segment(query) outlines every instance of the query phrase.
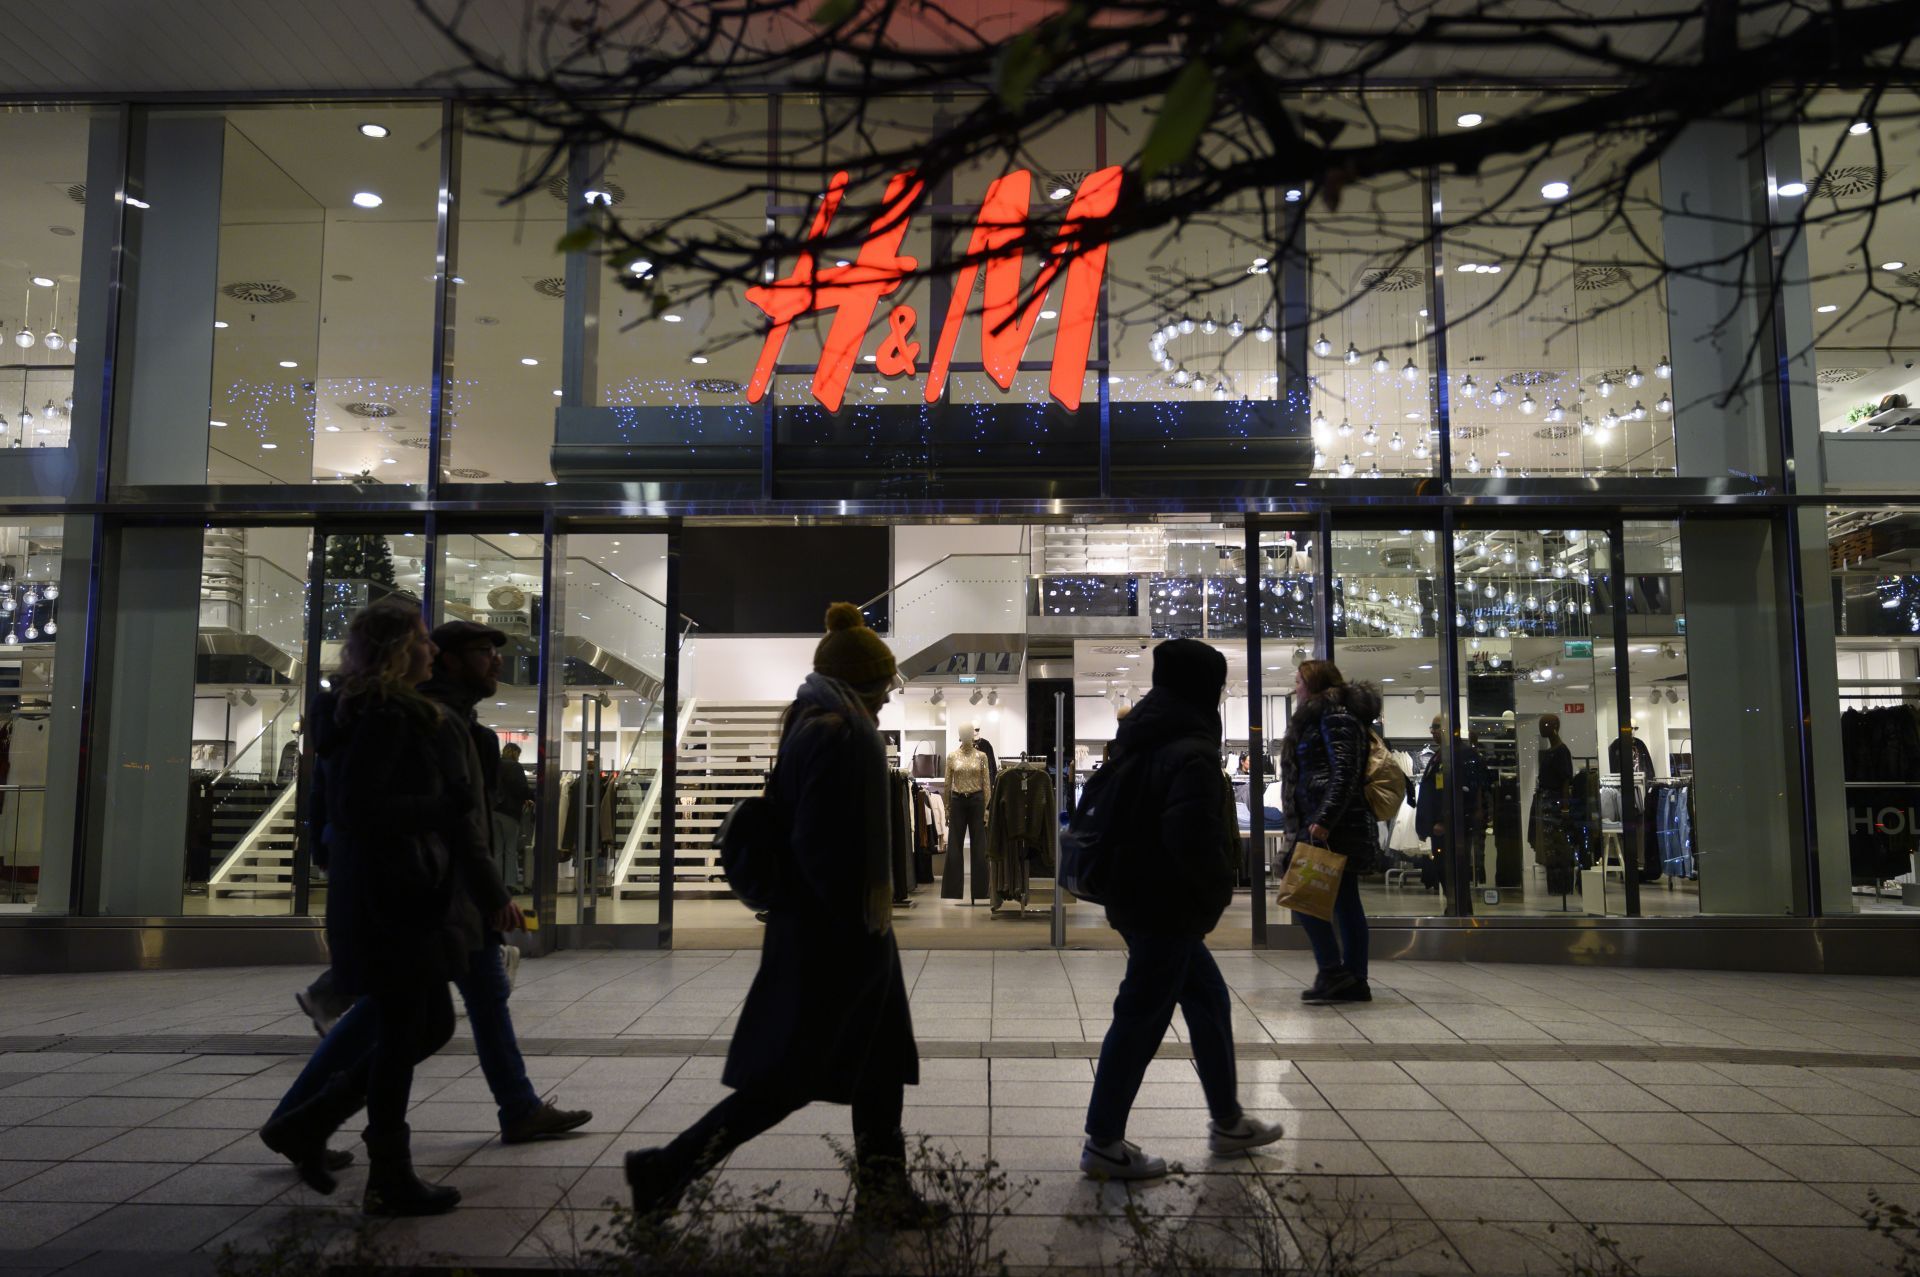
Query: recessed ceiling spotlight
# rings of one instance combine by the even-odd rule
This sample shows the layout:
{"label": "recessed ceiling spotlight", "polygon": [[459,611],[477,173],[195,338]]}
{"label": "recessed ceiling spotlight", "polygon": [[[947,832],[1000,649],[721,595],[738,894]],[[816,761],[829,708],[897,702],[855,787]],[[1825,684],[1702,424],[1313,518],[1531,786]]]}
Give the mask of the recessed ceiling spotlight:
{"label": "recessed ceiling spotlight", "polygon": [[1567,198],[1570,193],[1570,186],[1566,181],[1548,181],[1540,187],[1540,193],[1543,198],[1550,201],[1557,201]]}
{"label": "recessed ceiling spotlight", "polygon": [[42,275],[36,275],[31,277],[31,283],[37,286],[44,287],[52,287],[55,282],[52,278]]}
{"label": "recessed ceiling spotlight", "polygon": [[325,432],[332,433],[338,433],[343,430],[338,424],[330,424],[324,427]]}
{"label": "recessed ceiling spotlight", "polygon": [[1057,201],[1063,200],[1069,197],[1072,193],[1069,187],[1062,185],[1053,188],[1049,193],[1050,199]]}
{"label": "recessed ceiling spotlight", "polygon": [[522,357],[520,361],[524,366],[538,366],[539,360],[534,357]]}
{"label": "recessed ceiling spotlight", "polygon": [[1872,131],[1872,126],[1869,122],[1863,121],[1859,121],[1850,125],[1848,130],[1849,134],[1857,136],[1864,135]]}
{"label": "recessed ceiling spotlight", "polygon": [[1816,308],[1817,313],[1827,314],[1835,312],[1838,308],[1836,304],[1824,304]]}
{"label": "recessed ceiling spotlight", "polygon": [[363,136],[376,139],[385,138],[390,135],[390,130],[387,126],[372,122],[366,122],[358,125],[358,130]]}
{"label": "recessed ceiling spotlight", "polygon": [[554,389],[551,394],[555,397],[563,397],[563,390],[559,389]]}
{"label": "recessed ceiling spotlight", "polygon": [[632,262],[629,269],[636,275],[645,277],[653,268],[653,262],[643,259]]}
{"label": "recessed ceiling spotlight", "polygon": [[1053,320],[1057,318],[1058,314],[1057,310],[1051,309],[1044,309],[1039,312],[1039,317],[1044,320]]}
{"label": "recessed ceiling spotlight", "polygon": [[283,368],[290,369],[296,368],[299,366],[297,361],[293,360],[280,360],[278,365]]}
{"label": "recessed ceiling spotlight", "polygon": [[394,465],[392,464],[397,464],[397,458],[391,457],[384,457],[382,460],[383,464]]}
{"label": "recessed ceiling spotlight", "polygon": [[142,210],[146,210],[151,208],[150,202],[131,196],[126,196],[123,201],[130,207]]}
{"label": "recessed ceiling spotlight", "polygon": [[1459,127],[1466,128],[1476,127],[1484,122],[1484,116],[1477,112],[1466,112],[1457,117],[1456,123]]}
{"label": "recessed ceiling spotlight", "polygon": [[353,205],[365,209],[379,208],[384,202],[381,196],[371,191],[361,191],[354,194],[351,198]]}
{"label": "recessed ceiling spotlight", "polygon": [[225,329],[229,327],[228,321],[219,320],[215,320],[213,326],[216,330]]}
{"label": "recessed ceiling spotlight", "polygon": [[277,444],[270,442],[264,442],[260,445],[262,450],[276,450],[278,446]]}
{"label": "recessed ceiling spotlight", "polygon": [[210,419],[209,426],[217,428],[224,428],[229,424],[224,420]]}
{"label": "recessed ceiling spotlight", "polygon": [[1788,198],[1797,198],[1806,194],[1808,187],[1805,182],[1795,181],[1780,185],[1777,189],[1777,195]]}
{"label": "recessed ceiling spotlight", "polygon": [[674,313],[668,313],[661,316],[664,322],[673,323],[677,323],[682,322],[682,316]]}
{"label": "recessed ceiling spotlight", "polygon": [[709,361],[708,357],[703,354],[695,354],[690,357],[690,362],[696,365],[706,365]]}
{"label": "recessed ceiling spotlight", "polygon": [[613,202],[611,194],[605,190],[589,189],[583,193],[584,202],[589,205],[597,205],[610,206]]}
{"label": "recessed ceiling spotlight", "polygon": [[1894,272],[1899,271],[1905,268],[1906,264],[1903,260],[1890,260],[1881,264],[1881,269],[1890,272]]}

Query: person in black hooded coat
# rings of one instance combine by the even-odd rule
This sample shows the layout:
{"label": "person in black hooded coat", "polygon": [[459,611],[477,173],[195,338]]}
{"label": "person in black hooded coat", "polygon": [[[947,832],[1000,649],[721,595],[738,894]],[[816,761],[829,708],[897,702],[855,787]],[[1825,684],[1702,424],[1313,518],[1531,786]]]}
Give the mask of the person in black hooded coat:
{"label": "person in black hooded coat", "polygon": [[1281,769],[1286,830],[1294,842],[1304,839],[1347,857],[1336,896],[1333,923],[1300,914],[1319,967],[1315,982],[1301,996],[1310,1004],[1371,1001],[1368,973],[1369,932],[1357,885],[1360,876],[1373,870],[1378,856],[1378,827],[1365,793],[1372,724],[1381,711],[1380,696],[1364,684],[1349,685],[1333,661],[1310,660],[1298,667],[1294,695],[1295,706],[1282,747]]}
{"label": "person in black hooded coat", "polygon": [[1209,1146],[1216,1155],[1230,1155],[1280,1139],[1282,1129],[1248,1117],[1238,1103],[1230,993],[1204,941],[1231,900],[1242,848],[1230,783],[1221,762],[1222,722],[1219,710],[1227,672],[1225,657],[1202,642],[1182,639],[1162,643],[1154,649],[1153,689],[1119,726],[1108,767],[1145,766],[1124,820],[1137,831],[1107,905],[1108,922],[1127,940],[1128,962],[1101,1052],[1086,1121],[1081,1170],[1100,1179],[1144,1179],[1166,1174],[1167,1164],[1125,1139],[1128,1117],[1141,1083],[1178,1006],[1188,1025],[1195,1065],[1210,1109]]}

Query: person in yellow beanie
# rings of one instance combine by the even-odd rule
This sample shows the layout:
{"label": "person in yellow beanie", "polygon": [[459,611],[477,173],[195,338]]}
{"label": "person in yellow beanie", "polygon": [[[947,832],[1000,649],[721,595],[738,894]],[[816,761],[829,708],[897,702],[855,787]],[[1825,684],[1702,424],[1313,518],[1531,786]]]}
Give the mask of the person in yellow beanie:
{"label": "person in yellow beanie", "polygon": [[735,1091],[665,1147],[628,1153],[625,1166],[637,1217],[656,1217],[674,1209],[688,1187],[737,1148],[812,1101],[851,1104],[855,1141],[856,1221],[869,1228],[936,1228],[951,1216],[948,1206],[921,1199],[909,1181],[902,1121],[905,1086],[919,1083],[917,1050],[891,915],[889,775],[877,718],[898,683],[895,656],[852,603],[834,603],[828,610],[813,667],[784,716],[778,757],[766,791],[788,836],[782,893],[767,912],[761,963],[738,1020],[722,1080]]}

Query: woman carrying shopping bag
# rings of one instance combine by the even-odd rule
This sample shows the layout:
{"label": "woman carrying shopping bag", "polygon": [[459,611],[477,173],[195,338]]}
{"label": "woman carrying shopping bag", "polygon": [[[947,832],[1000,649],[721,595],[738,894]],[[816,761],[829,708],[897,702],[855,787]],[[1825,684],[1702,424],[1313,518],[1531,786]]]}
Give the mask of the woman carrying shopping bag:
{"label": "woman carrying shopping bag", "polygon": [[[1379,694],[1365,684],[1349,685],[1333,661],[1309,660],[1297,668],[1293,712],[1282,747],[1281,768],[1286,829],[1296,849],[1304,844],[1326,849],[1343,859],[1328,921],[1302,911],[1300,919],[1314,951],[1318,974],[1301,999],[1312,1005],[1371,1001],[1368,979],[1368,926],[1359,894],[1358,878],[1371,870],[1378,851],[1378,830],[1365,796],[1372,724],[1381,709]],[[1328,873],[1335,867],[1333,858],[1313,856],[1314,867]]]}

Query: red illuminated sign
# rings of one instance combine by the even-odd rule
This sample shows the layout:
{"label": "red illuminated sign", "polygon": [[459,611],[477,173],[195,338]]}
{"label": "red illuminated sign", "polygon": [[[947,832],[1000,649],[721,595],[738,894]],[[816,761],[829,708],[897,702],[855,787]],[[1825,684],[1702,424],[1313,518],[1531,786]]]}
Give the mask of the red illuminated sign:
{"label": "red illuminated sign", "polygon": [[[1008,173],[989,184],[965,255],[970,263],[956,273],[953,295],[928,364],[923,396],[929,404],[941,397],[976,283],[984,273],[981,325],[982,364],[1001,389],[1009,390],[1055,278],[1065,271],[1049,381],[1050,394],[1069,410],[1079,408],[1107,256],[1105,244],[1077,252],[1087,223],[1111,214],[1118,205],[1123,170],[1115,165],[1090,173],[1074,195],[1060,232],[1032,284],[1022,290],[1023,253],[1016,246],[1029,226],[1032,174],[1024,170]],[[748,289],[745,295],[771,322],[746,393],[751,402],[763,398],[794,320],[809,313],[835,312],[810,386],[815,399],[832,412],[840,409],[851,373],[881,300],[896,292],[920,263],[900,250],[922,184],[910,173],[892,177],[858,256],[847,264],[820,268],[812,249],[803,249],[790,276]],[[918,318],[912,306],[898,305],[887,315],[888,331],[875,353],[875,370],[888,377],[917,376],[922,343],[911,339]],[[825,236],[843,200],[849,177],[840,171],[831,180],[805,238],[814,242]]]}
{"label": "red illuminated sign", "polygon": [[1583,714],[1587,711],[1584,703],[1563,703],[1563,713],[1568,715]]}

